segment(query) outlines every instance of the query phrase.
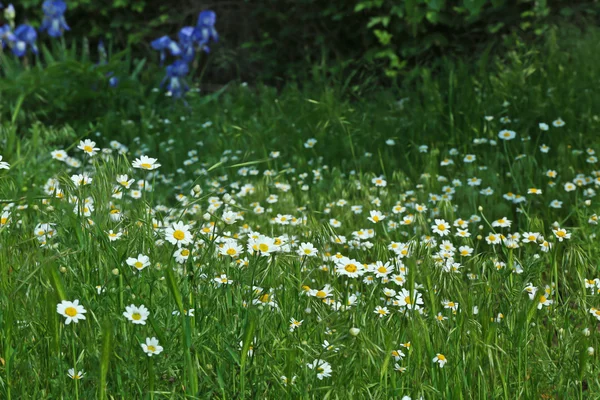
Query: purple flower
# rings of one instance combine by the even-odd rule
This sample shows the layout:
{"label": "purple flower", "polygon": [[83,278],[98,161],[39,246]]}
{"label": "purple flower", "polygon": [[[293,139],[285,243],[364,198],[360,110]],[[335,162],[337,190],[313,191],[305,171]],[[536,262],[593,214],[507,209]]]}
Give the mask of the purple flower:
{"label": "purple flower", "polygon": [[151,42],[151,47],[156,50],[160,51],[160,64],[162,65],[166,57],[166,52],[168,49],[173,56],[177,56],[181,55],[182,51],[178,44],[167,36],[163,36]]}
{"label": "purple flower", "polygon": [[198,18],[198,22],[196,27],[194,31],[194,38],[197,43],[201,47],[207,52],[210,50],[207,45],[210,40],[218,41],[218,34],[214,26],[216,22],[216,12],[208,10],[200,13]]}
{"label": "purple flower", "polygon": [[184,80],[183,77],[188,74],[189,70],[189,66],[184,60],[178,60],[166,67],[167,73],[166,77],[162,80],[161,87],[166,81],[166,89],[171,93],[172,97],[177,99],[182,97],[189,89],[189,87]]}
{"label": "purple flower", "polygon": [[37,38],[37,33],[34,28],[29,25],[25,24],[21,24],[15,29],[14,34],[15,40],[11,42],[12,49],[13,53],[18,57],[23,57],[26,53],[28,47],[31,48],[32,54],[37,54],[38,50],[35,42]]}
{"label": "purple flower", "polygon": [[11,43],[16,41],[17,39],[15,35],[13,33],[9,25],[5,24],[4,26],[0,26],[0,48],[3,49]]}
{"label": "purple flower", "polygon": [[179,45],[182,50],[181,57],[185,62],[189,62],[193,61],[195,55],[194,40],[194,27],[185,27],[180,30],[179,35]]}
{"label": "purple flower", "polygon": [[62,36],[63,32],[70,29],[66,22],[64,15],[68,5],[62,0],[45,0],[42,6],[42,9],[45,15],[40,28],[40,32],[47,31],[48,35],[52,37],[58,37]]}

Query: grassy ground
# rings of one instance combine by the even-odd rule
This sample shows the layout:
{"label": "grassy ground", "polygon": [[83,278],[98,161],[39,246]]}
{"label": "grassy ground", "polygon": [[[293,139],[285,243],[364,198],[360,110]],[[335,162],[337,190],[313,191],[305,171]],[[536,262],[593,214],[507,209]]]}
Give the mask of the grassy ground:
{"label": "grassy ground", "polygon": [[[0,136],[9,169],[0,169],[0,338],[0,398],[157,398],[393,398],[432,399],[597,398],[600,394],[597,363],[599,290],[596,192],[600,176],[595,150],[600,150],[597,51],[598,33],[552,37],[536,48],[518,47],[501,62],[483,59],[469,65],[447,61],[434,77],[424,71],[416,88],[342,100],[334,87],[312,92],[290,87],[279,93],[267,88],[234,87],[217,99],[203,104],[190,101],[193,113],[184,108],[144,109],[134,121],[109,116],[87,129],[58,126],[4,124]],[[157,158],[161,166],[151,171],[131,166],[142,154]],[[88,138],[100,149],[93,157],[77,146]],[[66,324],[68,315],[86,318]],[[132,308],[145,305],[150,316]],[[92,182],[77,185],[86,173]],[[77,300],[86,312],[67,302]],[[68,377],[70,367],[80,379]]]}

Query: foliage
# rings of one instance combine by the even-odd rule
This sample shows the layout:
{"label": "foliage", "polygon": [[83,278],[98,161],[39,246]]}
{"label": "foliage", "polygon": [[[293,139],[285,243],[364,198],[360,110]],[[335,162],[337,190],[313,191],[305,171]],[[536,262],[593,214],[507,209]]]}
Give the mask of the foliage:
{"label": "foliage", "polygon": [[[597,319],[587,311],[599,306],[597,288],[585,287],[598,276],[597,216],[600,212],[593,186],[584,182],[571,193],[562,188],[580,174],[599,174],[589,158],[600,146],[599,101],[592,88],[600,78],[596,48],[600,33],[594,29],[585,36],[550,30],[544,44],[534,48],[520,41],[505,59],[486,58],[473,65],[445,60],[436,73],[421,68],[418,85],[345,100],[336,87],[302,88],[236,87],[218,97],[190,97],[190,106],[152,104],[133,122],[111,109],[89,129],[27,123],[37,118],[21,117],[0,127],[1,154],[11,168],[0,173],[0,304],[0,397],[4,399],[39,398],[325,398],[498,398],[592,398],[600,391]],[[244,242],[251,228],[270,236],[296,235],[296,241],[313,243],[322,256],[338,252],[368,263],[393,257],[388,244],[413,241],[412,254],[401,259],[407,271],[403,288],[423,293],[424,314],[387,304],[392,314],[381,318],[375,307],[385,305],[383,287],[401,289],[378,278],[373,284],[336,275],[330,257],[303,258],[292,252],[265,257],[249,253],[247,267],[218,254],[225,238]],[[450,220],[473,215],[482,220],[469,223],[470,238],[445,237],[453,243],[469,244],[474,250],[472,257],[458,257],[465,273],[444,273],[420,236],[429,232],[433,217]],[[555,247],[543,253],[537,244],[521,242],[521,247],[491,246],[480,236],[494,230],[490,222],[503,217],[514,221],[508,232],[540,231]],[[192,256],[180,263],[173,256],[179,246],[165,241],[165,227],[180,219],[193,226]],[[77,299],[87,310],[86,319],[66,326],[56,307],[61,301]],[[335,238],[367,227],[374,230],[373,247],[336,244]],[[334,307],[306,291],[330,283],[337,302],[347,302],[356,291],[360,292],[354,307]],[[145,325],[136,325],[122,315],[129,304],[146,305],[151,313]],[[390,211],[398,202],[416,217],[413,225],[393,228],[386,222],[400,219]],[[161,167],[156,172],[130,168],[132,159],[144,154],[158,157]],[[80,139],[93,139],[106,150],[90,158],[77,148]],[[332,376],[321,379],[306,365],[322,358],[332,365]],[[140,345],[153,336],[165,350],[148,358]],[[141,253],[150,256],[150,265],[138,272],[126,260]],[[302,218],[303,224],[274,225],[273,218],[289,213]],[[85,172],[93,178],[92,184],[76,187],[70,176]],[[388,219],[376,224],[367,221],[368,210],[383,210]],[[517,132],[518,139],[501,143],[497,133],[506,127]],[[61,148],[80,163],[63,163],[50,155]],[[229,225],[222,217],[225,207],[246,219]],[[528,201],[517,206],[502,196],[509,192],[524,194]],[[573,236],[561,243],[552,227],[556,221]],[[132,190],[125,190],[115,177],[125,173],[134,178]],[[429,194],[446,193],[455,188],[451,201],[431,202]],[[560,119],[567,124],[544,131],[538,124]],[[24,105],[19,114],[37,113],[38,103]],[[449,361],[442,369],[432,362],[438,352]],[[68,368],[86,372],[80,380],[67,377]],[[42,223],[54,223],[55,235],[38,229]],[[474,176],[483,179],[482,188],[465,184]],[[530,283],[539,289],[531,300],[524,288]],[[477,155],[477,164],[463,163],[465,154]],[[224,273],[232,282],[231,286],[214,282]],[[239,192],[247,182],[255,189],[243,197]],[[290,317],[304,322],[290,333]],[[459,303],[458,309],[444,308],[444,299]],[[110,241],[108,231],[123,233],[120,240]],[[363,215],[351,212],[350,205],[363,205]],[[481,195],[480,189],[494,187],[494,196]],[[372,185],[377,176],[387,181],[386,187]],[[531,187],[543,190],[542,195],[526,194]],[[416,204],[427,204],[428,212],[418,213]],[[85,218],[82,204],[95,206]],[[549,206],[552,198],[562,202],[560,209]],[[559,171],[556,180],[545,175],[548,170]],[[279,194],[278,202],[265,202],[273,194]],[[264,213],[256,212],[256,203],[264,204]],[[99,79],[90,69],[82,75]],[[334,229],[332,217],[343,224]]]}
{"label": "foliage", "polygon": [[[69,20],[75,37],[109,38],[121,48],[131,44],[141,56],[146,56],[150,40],[165,34],[175,34],[184,25],[194,25],[198,12],[212,6],[219,16],[217,27],[224,39],[211,56],[212,69],[205,76],[212,82],[224,82],[235,79],[282,84],[286,81],[308,77],[312,79],[336,76],[358,70],[377,74],[384,81],[409,73],[416,67],[434,64],[438,56],[447,56],[480,54],[492,47],[499,53],[512,46],[512,33],[533,40],[543,35],[550,27],[572,22],[582,26],[598,17],[599,7],[596,1],[533,0],[353,0],[267,0],[255,3],[239,0],[222,3],[189,1],[167,4],[153,0],[116,0],[108,2],[95,2],[87,0],[69,1]],[[39,12],[40,0],[26,0],[18,5],[29,12]]]}

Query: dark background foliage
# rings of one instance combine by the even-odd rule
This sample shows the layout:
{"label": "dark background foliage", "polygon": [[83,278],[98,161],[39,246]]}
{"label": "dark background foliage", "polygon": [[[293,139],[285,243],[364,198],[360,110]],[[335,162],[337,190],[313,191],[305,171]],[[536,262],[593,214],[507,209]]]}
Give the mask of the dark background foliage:
{"label": "dark background foliage", "polygon": [[[356,81],[364,81],[368,77],[380,83],[389,83],[391,78],[406,77],[423,65],[432,66],[440,56],[478,55],[487,51],[499,51],[511,45],[511,37],[516,35],[533,40],[544,35],[550,26],[570,23],[579,26],[598,22],[600,6],[596,0],[312,0],[183,0],[175,1],[141,0],[69,0],[66,17],[73,30],[66,37],[89,37],[92,44],[101,38],[108,40],[116,48],[132,47],[135,54],[144,57],[151,53],[149,41],[165,34],[175,35],[181,27],[195,24],[198,12],[211,8],[218,13],[217,27],[222,39],[213,49],[209,59],[210,67],[206,69],[205,82],[223,83],[233,79],[265,82],[279,86],[290,80],[320,77],[345,76]],[[17,3],[18,21],[27,16],[30,22],[36,24],[41,18],[41,0],[23,0]]]}

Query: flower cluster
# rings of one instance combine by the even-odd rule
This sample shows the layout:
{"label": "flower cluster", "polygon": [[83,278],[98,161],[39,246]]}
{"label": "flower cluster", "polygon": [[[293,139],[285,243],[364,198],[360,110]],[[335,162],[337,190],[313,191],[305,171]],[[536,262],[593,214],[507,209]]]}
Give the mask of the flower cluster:
{"label": "flower cluster", "polygon": [[[38,54],[37,39],[37,31],[30,24],[22,24],[18,26],[13,31],[16,14],[13,6],[11,4],[4,9],[4,16],[8,22],[4,25],[0,27],[0,47],[3,49],[7,47],[18,57],[23,57],[27,54],[28,50],[33,54]],[[66,22],[64,15],[68,5],[62,0],[45,0],[42,6],[44,17],[42,24],[39,29],[40,32],[45,32],[50,36],[55,38],[62,36],[63,32],[70,29]]]}
{"label": "flower cluster", "polygon": [[161,84],[161,87],[166,87],[168,94],[176,98],[182,98],[189,89],[189,87],[183,78],[189,73],[189,65],[194,59],[197,51],[210,52],[208,45],[211,41],[218,41],[218,34],[214,26],[216,21],[216,14],[212,11],[204,11],[199,14],[197,25],[195,27],[189,26],[183,27],[179,32],[177,41],[172,40],[169,36],[163,36],[151,42],[151,47],[160,52],[160,64],[162,65],[166,59],[167,52],[178,59],[166,68],[166,75]]}

